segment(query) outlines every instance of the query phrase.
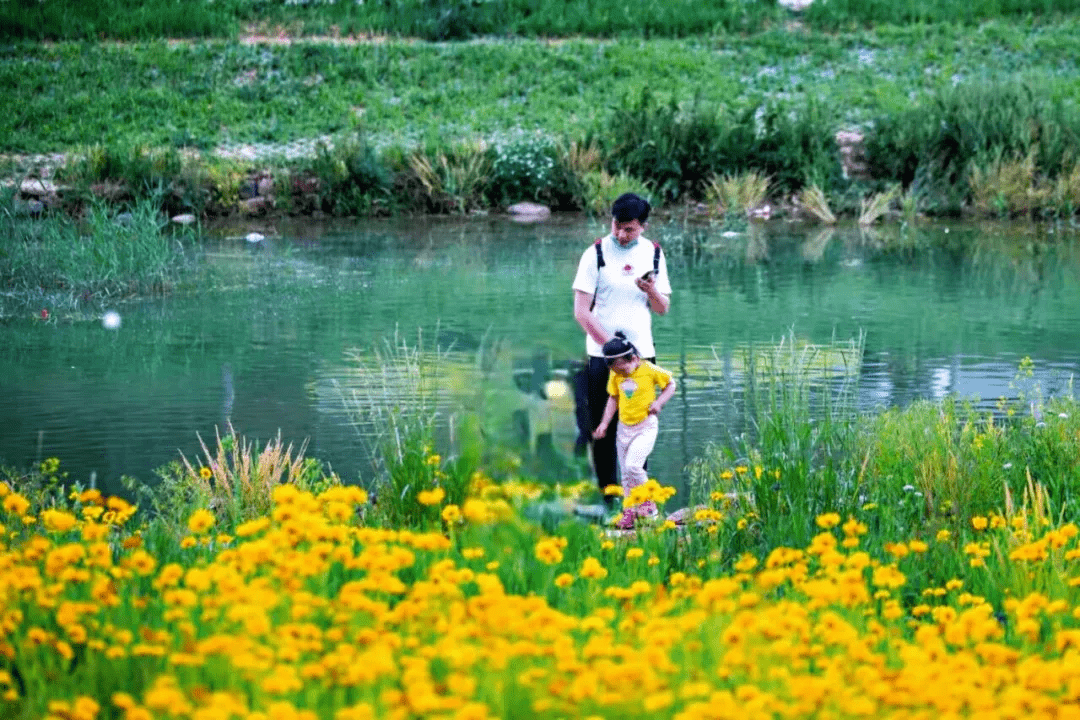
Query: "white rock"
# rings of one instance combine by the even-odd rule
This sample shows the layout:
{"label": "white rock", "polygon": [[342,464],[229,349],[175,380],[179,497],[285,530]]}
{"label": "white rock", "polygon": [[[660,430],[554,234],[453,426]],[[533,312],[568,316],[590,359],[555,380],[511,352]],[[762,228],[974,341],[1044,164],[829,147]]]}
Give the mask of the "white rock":
{"label": "white rock", "polygon": [[508,211],[513,219],[520,222],[534,222],[543,220],[549,217],[551,213],[550,208],[540,204],[529,202],[521,202],[510,206]]}
{"label": "white rock", "polygon": [[41,197],[57,193],[57,186],[48,180],[36,179],[27,179],[22,182],[20,186],[20,190],[22,194],[36,197]]}
{"label": "white rock", "polygon": [[114,330],[118,329],[121,325],[121,316],[115,311],[107,311],[102,317],[102,324],[105,329]]}
{"label": "white rock", "polygon": [[172,222],[182,225],[188,225],[192,224],[196,222],[196,216],[192,214],[179,214],[171,218]]}
{"label": "white rock", "polygon": [[265,239],[265,236],[257,232],[249,232],[245,237],[245,241],[252,243],[256,243],[260,242]]}

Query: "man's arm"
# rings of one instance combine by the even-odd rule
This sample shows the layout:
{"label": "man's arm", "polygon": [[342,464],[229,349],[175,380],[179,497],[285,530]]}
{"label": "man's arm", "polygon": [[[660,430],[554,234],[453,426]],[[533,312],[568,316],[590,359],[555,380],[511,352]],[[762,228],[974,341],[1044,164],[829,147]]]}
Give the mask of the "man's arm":
{"label": "man's arm", "polygon": [[655,280],[655,274],[648,280],[638,278],[636,281],[638,288],[646,293],[649,307],[651,311],[659,315],[666,314],[670,307],[670,297],[657,290]]}
{"label": "man's arm", "polygon": [[574,290],[574,317],[583,330],[601,346],[613,337],[599,322],[592,310],[593,295],[580,290]]}
{"label": "man's arm", "polygon": [[670,307],[670,300],[669,296],[663,294],[656,290],[654,283],[649,283],[650,289],[646,291],[648,298],[648,303],[651,311],[659,315],[663,315],[667,313]]}

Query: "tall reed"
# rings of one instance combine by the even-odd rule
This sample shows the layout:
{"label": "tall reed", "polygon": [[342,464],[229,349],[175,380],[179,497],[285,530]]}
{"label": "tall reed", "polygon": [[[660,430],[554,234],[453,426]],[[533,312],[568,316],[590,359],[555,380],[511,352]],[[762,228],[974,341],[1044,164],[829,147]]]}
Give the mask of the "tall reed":
{"label": "tall reed", "polygon": [[162,216],[154,200],[142,200],[125,213],[101,203],[92,204],[81,221],[62,214],[50,214],[41,220],[20,215],[10,203],[0,207],[0,234],[10,238],[5,252],[0,257],[0,284],[19,293],[63,297],[79,302],[167,292],[180,282],[192,262],[185,249],[196,237],[193,232],[168,228],[168,219]]}

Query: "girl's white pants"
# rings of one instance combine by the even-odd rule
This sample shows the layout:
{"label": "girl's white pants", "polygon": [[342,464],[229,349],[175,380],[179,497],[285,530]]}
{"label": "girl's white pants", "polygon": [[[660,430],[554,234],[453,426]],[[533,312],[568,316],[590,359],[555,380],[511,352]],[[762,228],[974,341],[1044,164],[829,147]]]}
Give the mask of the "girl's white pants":
{"label": "girl's white pants", "polygon": [[[621,483],[625,497],[629,497],[632,489],[646,483],[647,477],[644,465],[654,447],[658,433],[658,416],[650,414],[641,422],[634,425],[618,424],[616,439],[616,452],[621,475]],[[647,501],[634,508],[635,514],[642,517],[655,515],[658,509],[653,501]]]}

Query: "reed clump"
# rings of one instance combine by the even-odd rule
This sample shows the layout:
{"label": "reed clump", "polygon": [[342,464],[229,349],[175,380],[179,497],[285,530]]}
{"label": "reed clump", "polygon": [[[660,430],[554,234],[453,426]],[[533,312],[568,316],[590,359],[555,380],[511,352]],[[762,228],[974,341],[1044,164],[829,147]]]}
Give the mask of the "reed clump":
{"label": "reed clump", "polygon": [[735,175],[714,176],[709,182],[706,191],[706,203],[712,213],[723,215],[732,212],[748,215],[763,204],[768,197],[771,181],[767,175],[755,171]]}
{"label": "reed clump", "polygon": [[486,142],[479,140],[461,143],[429,153],[423,150],[418,150],[408,157],[408,164],[414,178],[421,188],[423,201],[429,209],[436,212],[467,213],[484,207],[484,192],[490,181],[493,164]]}
{"label": "reed clump", "polygon": [[198,438],[202,454],[194,463],[181,453],[183,476],[182,483],[190,484],[197,495],[206,499],[209,507],[234,522],[253,518],[270,511],[274,490],[281,484],[288,483],[305,488],[317,474],[317,463],[304,457],[307,445],[306,439],[297,449],[283,441],[280,432],[259,450],[255,442],[237,434],[230,428],[225,438],[216,429],[214,450],[209,449],[202,437]]}
{"label": "reed clump", "polygon": [[160,294],[170,291],[186,278],[193,263],[188,251],[195,246],[195,232],[168,227],[168,218],[161,214],[159,202],[152,198],[140,200],[125,209],[97,201],[86,208],[81,219],[61,213],[50,213],[40,219],[27,216],[18,210],[10,198],[0,205],[0,233],[9,239],[0,258],[0,285],[22,295],[74,304],[146,294]]}
{"label": "reed clump", "polygon": [[814,183],[798,192],[797,198],[799,205],[825,225],[834,225],[838,221],[830,206],[827,198],[821,187]]}
{"label": "reed clump", "polygon": [[984,165],[974,165],[969,176],[973,204],[976,209],[986,214],[1007,216],[1030,215],[1048,205],[1053,193],[1053,187],[1037,175],[1034,151],[1021,158],[998,158]]}
{"label": "reed clump", "polygon": [[884,191],[875,193],[866,198],[860,199],[860,209],[858,217],[858,226],[863,227],[868,227],[872,225],[889,211],[893,203],[900,195],[900,187],[896,185]]}

